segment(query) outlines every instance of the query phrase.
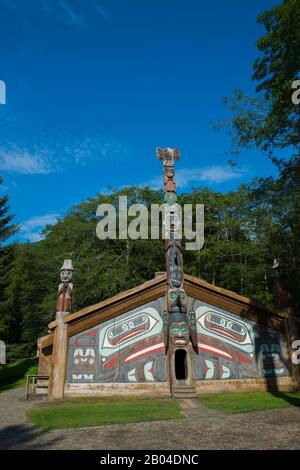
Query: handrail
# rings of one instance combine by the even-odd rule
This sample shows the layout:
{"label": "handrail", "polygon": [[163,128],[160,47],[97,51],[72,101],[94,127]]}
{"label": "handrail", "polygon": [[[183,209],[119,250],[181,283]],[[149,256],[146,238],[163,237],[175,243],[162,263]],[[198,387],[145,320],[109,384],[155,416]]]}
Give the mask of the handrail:
{"label": "handrail", "polygon": [[[39,380],[49,380],[49,376],[45,375],[30,375],[30,374],[26,376],[25,398],[25,400],[28,400],[29,395],[35,395],[36,393],[36,388],[38,379]],[[30,394],[29,391],[30,384],[32,387],[32,391]]]}

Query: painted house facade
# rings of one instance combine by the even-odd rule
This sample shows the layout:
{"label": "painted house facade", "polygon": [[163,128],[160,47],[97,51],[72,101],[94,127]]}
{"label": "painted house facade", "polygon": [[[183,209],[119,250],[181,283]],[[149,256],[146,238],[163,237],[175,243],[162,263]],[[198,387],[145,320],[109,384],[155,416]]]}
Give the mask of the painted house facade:
{"label": "painted house facade", "polygon": [[[272,311],[249,299],[188,275],[184,276],[188,310],[194,331],[188,342],[172,351],[166,339],[166,298],[168,287],[166,273],[160,273],[152,280],[97,304],[66,316],[49,324],[49,334],[38,341],[39,361],[39,374],[50,376],[49,396],[56,399],[65,396],[91,395],[132,394],[176,395],[222,391],[284,390],[293,388],[288,337],[287,313]],[[184,335],[184,331],[178,334],[179,341]]]}
{"label": "painted house facade", "polygon": [[[38,341],[39,363],[39,375],[49,376],[49,398],[56,399],[66,396],[89,395],[134,394],[138,393],[179,397],[192,397],[199,393],[222,391],[265,390],[285,390],[295,387],[298,383],[291,361],[291,313],[287,307],[284,311],[273,311],[247,298],[188,275],[184,274],[176,208],[176,190],[174,168],[174,160],[179,159],[179,149],[157,149],[157,157],[163,161],[164,175],[164,194],[166,235],[165,239],[166,273],[157,273],[155,278],[141,285],[77,312],[71,313],[73,285],[71,281],[73,268],[71,260],[65,260],[61,270],[61,281],[59,285],[56,320],[49,324],[49,334]],[[282,304],[286,307],[287,298],[278,278]]]}

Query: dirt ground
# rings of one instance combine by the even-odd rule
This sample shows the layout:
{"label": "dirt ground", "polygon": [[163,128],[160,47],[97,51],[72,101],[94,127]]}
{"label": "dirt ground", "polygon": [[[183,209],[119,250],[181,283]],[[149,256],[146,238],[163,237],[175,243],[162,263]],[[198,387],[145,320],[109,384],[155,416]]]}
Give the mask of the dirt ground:
{"label": "dirt ground", "polygon": [[113,450],[193,450],[216,449],[300,449],[300,409],[291,407],[282,409],[259,412],[255,412],[226,416],[219,412],[208,409],[194,400],[185,400],[181,402],[182,411],[187,418],[183,420],[161,421],[121,425],[113,425],[90,428],[51,431],[47,433],[43,433],[25,422],[25,411],[36,404],[32,401],[24,401],[23,396],[23,389],[16,389],[0,394],[0,449],[59,449],[72,450],[76,449]]}

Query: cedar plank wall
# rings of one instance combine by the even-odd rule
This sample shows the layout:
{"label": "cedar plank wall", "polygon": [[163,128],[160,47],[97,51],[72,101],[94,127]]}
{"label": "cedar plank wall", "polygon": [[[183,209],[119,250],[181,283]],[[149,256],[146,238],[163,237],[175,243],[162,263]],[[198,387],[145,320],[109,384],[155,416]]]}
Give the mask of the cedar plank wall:
{"label": "cedar plank wall", "polygon": [[[167,290],[166,274],[161,275],[141,285],[117,295],[100,303],[69,315],[64,320],[69,323],[68,335],[71,336],[94,326],[146,303],[165,295]],[[227,290],[217,287],[188,275],[185,275],[185,287],[187,295],[228,311],[283,332],[285,331],[285,321],[288,316],[284,313],[270,310],[256,302]],[[197,391],[204,393],[219,390],[227,390],[227,384],[231,390],[240,388],[244,390],[249,388],[265,390],[264,379],[253,379],[251,380],[235,381],[216,380],[211,383],[206,383],[206,387],[197,387]],[[56,326],[56,322],[49,323],[50,334],[39,340],[39,374],[50,373],[52,356],[53,332]],[[283,377],[282,384],[285,388],[291,385],[291,380]]]}

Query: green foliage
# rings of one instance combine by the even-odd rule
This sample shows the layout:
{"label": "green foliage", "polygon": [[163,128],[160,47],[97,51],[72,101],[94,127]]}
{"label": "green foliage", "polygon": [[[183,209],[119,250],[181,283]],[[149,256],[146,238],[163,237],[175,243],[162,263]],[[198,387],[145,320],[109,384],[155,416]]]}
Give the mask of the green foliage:
{"label": "green foliage", "polygon": [[272,393],[266,392],[253,392],[249,393],[243,392],[245,393],[232,393],[212,394],[200,397],[199,399],[206,407],[218,410],[226,414],[231,414],[255,411],[259,411],[286,407],[291,406],[300,407],[300,392],[276,392]]}
{"label": "green foliage", "polygon": [[[13,218],[13,216],[8,213],[9,209],[8,202],[8,196],[5,195],[0,198],[0,249],[2,249],[5,242],[15,233],[17,229],[17,225],[12,223],[11,222]],[[0,175],[0,188],[3,183],[3,179]]]}
{"label": "green foliage", "polygon": [[257,94],[253,97],[247,96],[240,90],[235,91],[233,98],[225,98],[225,104],[232,113],[232,117],[229,121],[217,123],[217,126],[226,127],[232,137],[235,151],[237,152],[242,148],[247,148],[254,145],[272,158],[275,163],[281,163],[275,152],[286,147],[299,156],[300,134],[300,105],[292,104],[292,83],[299,78],[300,34],[299,26],[300,8],[300,0],[288,0],[260,14],[257,21],[265,27],[265,34],[258,40],[257,44],[259,55],[254,63],[253,79],[257,82]]}
{"label": "green foliage", "polygon": [[[25,357],[35,352],[37,336],[47,334],[47,324],[55,318],[56,294],[59,277],[59,270],[64,258],[72,258],[75,269],[74,278],[74,311],[86,307],[153,278],[155,271],[165,271],[164,244],[162,240],[99,240],[96,234],[96,209],[98,204],[112,202],[117,206],[120,192],[116,191],[108,196],[99,195],[72,208],[57,224],[46,228],[44,239],[36,243],[18,244],[15,248],[6,291],[7,297],[5,307],[1,311],[1,322],[8,318],[10,327],[6,339],[8,343],[8,360]],[[274,306],[274,283],[272,269],[273,257],[281,257],[285,262],[295,308],[299,312],[300,300],[299,246],[300,222],[299,167],[291,161],[278,179],[255,180],[250,186],[243,186],[234,192],[223,194],[205,188],[195,189],[189,193],[180,195],[179,203],[205,204],[205,245],[200,251],[184,251],[184,269],[186,273],[260,301],[269,306]],[[122,195],[127,194],[130,202],[143,202],[149,209],[152,202],[162,202],[162,193],[134,187],[122,190]]]}
{"label": "green foliage", "polygon": [[[17,225],[12,223],[13,216],[9,214],[8,197],[5,195],[0,198],[0,314],[0,338],[6,342],[12,342],[19,339],[14,336],[15,319],[12,310],[9,310],[8,304],[9,300],[9,295],[7,291],[9,284],[9,279],[15,254],[15,246],[8,243],[10,237],[17,231]],[[0,175],[0,192],[3,180]]]}
{"label": "green foliage", "polygon": [[27,416],[30,421],[45,431],[57,429],[98,426],[110,424],[121,424],[159,420],[178,419],[182,418],[179,405],[175,400],[159,399],[134,398],[130,399],[114,397],[93,399],[89,398],[68,400],[64,400],[63,402],[51,403],[37,407],[27,412]]}
{"label": "green foliage", "polygon": [[36,362],[36,364],[30,367],[26,372],[25,377],[29,375],[37,375],[38,373],[38,365]]}
{"label": "green foliage", "polygon": [[0,366],[0,393],[7,390],[24,386],[25,382],[26,375],[35,375],[37,368],[37,358],[27,358],[14,362],[12,362],[8,365]]}

